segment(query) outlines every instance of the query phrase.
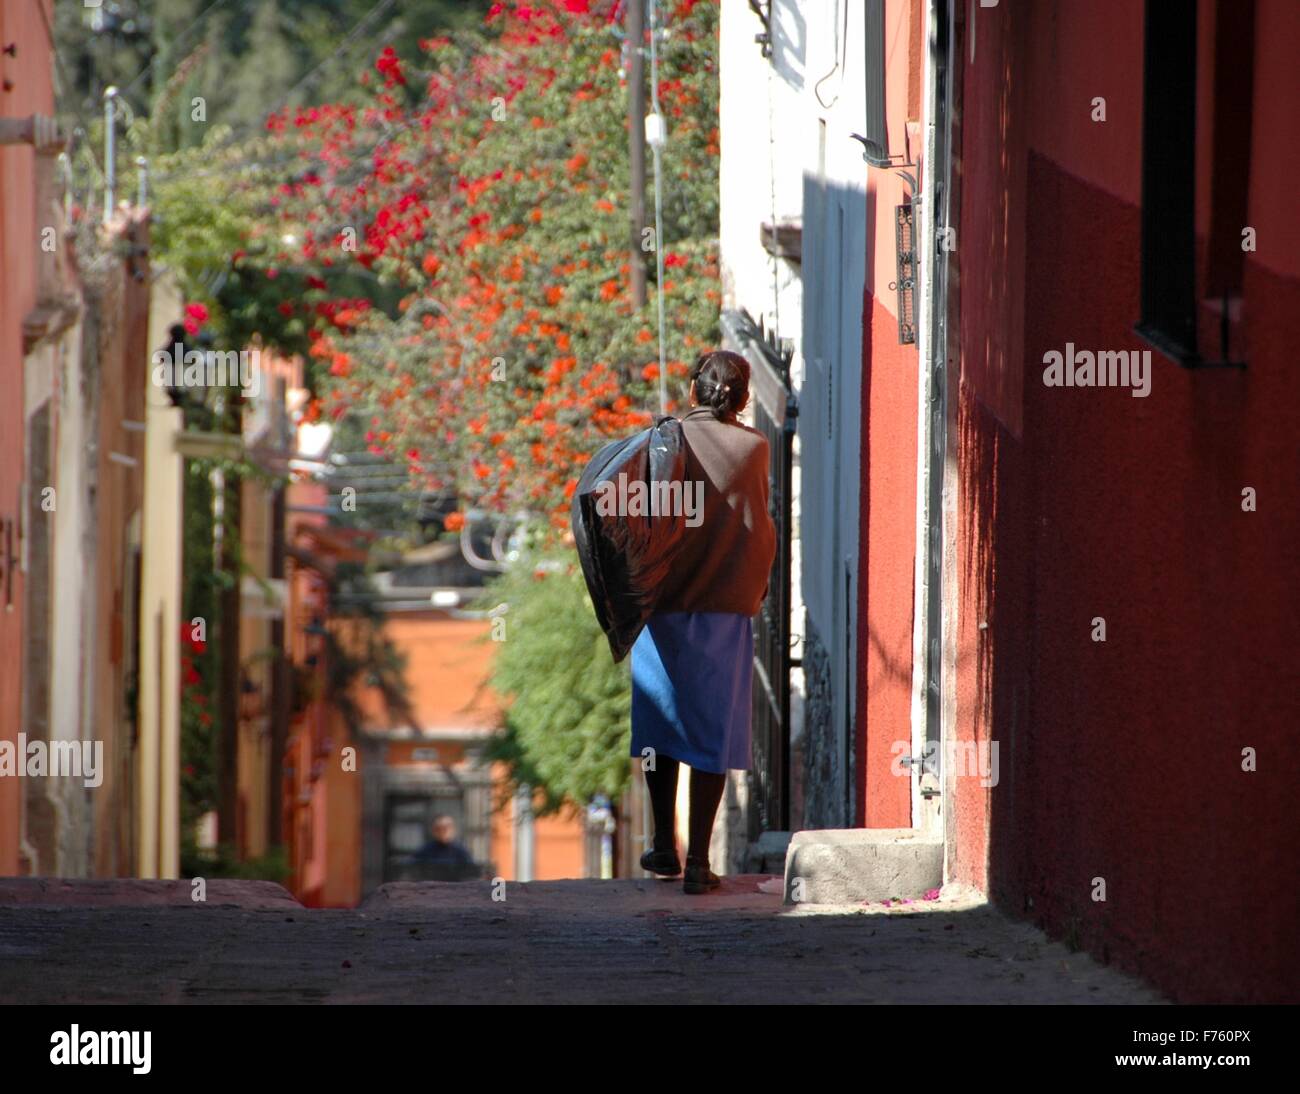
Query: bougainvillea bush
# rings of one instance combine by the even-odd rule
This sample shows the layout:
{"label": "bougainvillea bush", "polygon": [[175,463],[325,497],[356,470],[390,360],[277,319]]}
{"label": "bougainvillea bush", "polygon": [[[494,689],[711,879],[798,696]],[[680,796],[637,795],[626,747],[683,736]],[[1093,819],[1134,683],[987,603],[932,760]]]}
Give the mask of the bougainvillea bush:
{"label": "bougainvillea bush", "polygon": [[[655,239],[647,233],[642,254],[649,282],[648,303],[634,308],[630,287],[630,183],[624,53],[615,3],[561,2],[493,6],[481,36],[422,39],[423,56],[407,59],[385,49],[370,75],[368,104],[282,111],[270,123],[281,144],[298,155],[298,171],[277,195],[278,223],[266,231],[296,244],[282,251],[283,265],[302,270],[300,298],[278,310],[307,324],[323,414],[365,413],[372,450],[403,459],[418,485],[455,488],[465,507],[506,514],[528,513],[555,532],[567,526],[568,499],[587,459],[603,441],[645,426],[659,409]],[[658,94],[670,135],[662,156],[663,250],[669,411],[680,408],[687,362],[717,336],[717,187],[716,10],[713,4],[684,0],[663,6]],[[364,297],[340,299],[330,292],[334,276],[361,268],[399,291],[391,314]]]}
{"label": "bougainvillea bush", "polygon": [[[542,0],[493,5],[479,32],[422,38],[418,56],[381,48],[350,101],[274,111],[265,134],[242,150],[215,133],[206,146],[163,163],[162,230],[191,301],[205,306],[205,327],[227,343],[251,340],[306,355],[315,396],[308,414],[341,422],[359,419],[370,450],[405,463],[413,486],[455,495],[459,509],[442,517],[446,532],[456,533],[472,510],[525,525],[531,554],[488,592],[487,602],[508,599],[510,627],[492,683],[509,704],[497,759],[542,794],[545,809],[603,794],[616,798],[627,783],[627,671],[611,662],[564,538],[572,492],[587,460],[604,442],[646,426],[660,409],[656,259],[662,258],[668,413],[681,410],[688,362],[718,339],[717,4],[695,0],[661,2],[657,94],[669,137],[661,155],[662,238],[641,236],[648,299],[638,307],[632,297],[632,207],[623,8],[616,0]],[[653,226],[654,193],[647,177],[646,228]]]}

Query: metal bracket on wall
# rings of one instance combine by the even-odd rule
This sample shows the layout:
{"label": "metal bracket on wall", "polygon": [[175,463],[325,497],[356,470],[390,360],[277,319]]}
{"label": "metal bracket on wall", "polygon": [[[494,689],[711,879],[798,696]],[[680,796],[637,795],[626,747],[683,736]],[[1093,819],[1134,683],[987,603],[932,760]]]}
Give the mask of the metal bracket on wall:
{"label": "metal bracket on wall", "polygon": [[898,307],[899,344],[912,344],[916,343],[915,310],[916,256],[915,252],[913,206],[909,203],[896,206],[896,280],[888,286],[898,293]]}
{"label": "metal bracket on wall", "polygon": [[760,20],[763,26],[763,32],[754,36],[754,41],[760,45],[762,58],[770,59],[772,55],[771,28],[771,0],[749,0],[749,8]]}

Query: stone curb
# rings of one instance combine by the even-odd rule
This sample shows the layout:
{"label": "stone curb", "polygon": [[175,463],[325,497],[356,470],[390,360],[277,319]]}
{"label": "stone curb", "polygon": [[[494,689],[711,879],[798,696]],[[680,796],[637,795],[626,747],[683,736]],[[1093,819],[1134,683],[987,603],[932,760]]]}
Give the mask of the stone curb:
{"label": "stone curb", "polygon": [[0,878],[0,907],[73,907],[80,908],[192,906],[197,904],[231,906],[252,910],[304,909],[282,885],[268,881],[215,878],[206,880],[206,900],[200,903],[192,899],[193,887],[190,879],[70,879],[38,878]]}

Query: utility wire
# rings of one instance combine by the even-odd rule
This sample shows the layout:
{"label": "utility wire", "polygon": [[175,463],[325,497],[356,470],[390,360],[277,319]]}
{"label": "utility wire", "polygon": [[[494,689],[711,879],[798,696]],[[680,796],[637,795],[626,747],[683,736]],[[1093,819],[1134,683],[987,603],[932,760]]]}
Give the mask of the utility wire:
{"label": "utility wire", "polygon": [[291,104],[294,97],[323,71],[325,67],[337,59],[362,32],[368,23],[378,18],[395,4],[396,0],[379,0],[350,30],[332,52],[306,72],[288,91],[283,102],[265,115],[256,123],[247,123],[243,131],[234,129],[219,143],[204,151],[211,153],[218,152],[228,147],[239,139],[247,139],[255,131],[264,131],[267,122],[272,116]]}
{"label": "utility wire", "polygon": [[[60,78],[70,94],[74,85],[70,77],[47,14],[43,0],[34,0],[41,18]],[[65,107],[85,136],[92,163],[102,183],[105,179],[105,169],[90,139],[90,125],[75,107]],[[71,155],[68,161],[71,165]]]}
{"label": "utility wire", "polygon": [[[217,143],[201,150],[208,156],[233,148],[240,140],[250,139],[265,129],[266,122],[273,115],[291,104],[291,100],[332,62],[338,58],[363,31],[369,23],[383,15],[397,0],[378,0],[348,32],[334,50],[305,73],[288,92],[283,103],[265,115],[257,123],[247,123],[240,129],[234,128]],[[164,180],[230,173],[245,169],[246,165],[242,163],[226,168],[205,168],[189,172],[158,172],[150,176],[155,179]],[[202,19],[228,0],[215,0],[188,29],[186,35],[192,33]],[[137,75],[128,88],[132,87],[151,70],[148,66]],[[301,154],[296,155],[282,162],[291,162]],[[240,0],[247,3],[253,0]]]}
{"label": "utility wire", "polygon": [[[421,122],[417,112],[429,104],[430,98],[427,94],[422,103],[415,107],[413,116],[401,125],[387,129],[368,147],[351,155],[367,156],[387,140],[395,139]],[[162,180],[173,180],[194,177],[206,177],[234,173],[244,168],[242,163],[227,167],[206,167],[188,171],[151,173],[151,178]],[[302,159],[304,153],[297,151],[289,156],[264,161],[257,166],[275,167]],[[487,43],[484,48],[476,51],[476,55],[481,56],[503,52],[495,43]],[[213,147],[212,151],[222,151],[232,147],[228,139],[225,143]],[[289,104],[286,100],[273,114]],[[453,38],[458,35],[453,31]]]}
{"label": "utility wire", "polygon": [[[659,385],[660,413],[667,413],[666,353],[665,342],[664,259],[664,242],[662,226],[661,141],[652,142],[653,175],[655,215],[655,242],[657,277],[656,292],[658,312]],[[657,25],[657,0],[649,0],[648,15],[650,42],[650,77],[652,110],[658,121],[660,137],[666,135],[666,126],[658,98]],[[635,48],[641,48],[641,43],[635,43]]]}
{"label": "utility wire", "polygon": [[[168,47],[173,51],[178,51],[180,46],[186,39],[207,17],[214,10],[229,2],[229,0],[215,0],[200,13],[196,18]],[[153,57],[140,71],[123,89],[120,94],[124,96],[128,95],[135,87],[153,68]],[[260,0],[240,0],[244,3],[254,3]]]}

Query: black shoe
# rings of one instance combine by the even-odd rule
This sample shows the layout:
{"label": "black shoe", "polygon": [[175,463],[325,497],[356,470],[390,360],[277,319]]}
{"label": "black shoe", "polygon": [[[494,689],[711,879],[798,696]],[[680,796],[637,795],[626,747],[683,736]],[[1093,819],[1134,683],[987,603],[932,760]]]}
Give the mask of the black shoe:
{"label": "black shoe", "polygon": [[652,849],[644,852],[640,859],[640,864],[643,869],[657,875],[670,877],[678,875],[683,871],[676,850],[660,851]]}
{"label": "black shoe", "polygon": [[708,868],[707,864],[695,864],[688,860],[685,871],[683,891],[687,894],[701,894],[720,887],[721,879]]}

